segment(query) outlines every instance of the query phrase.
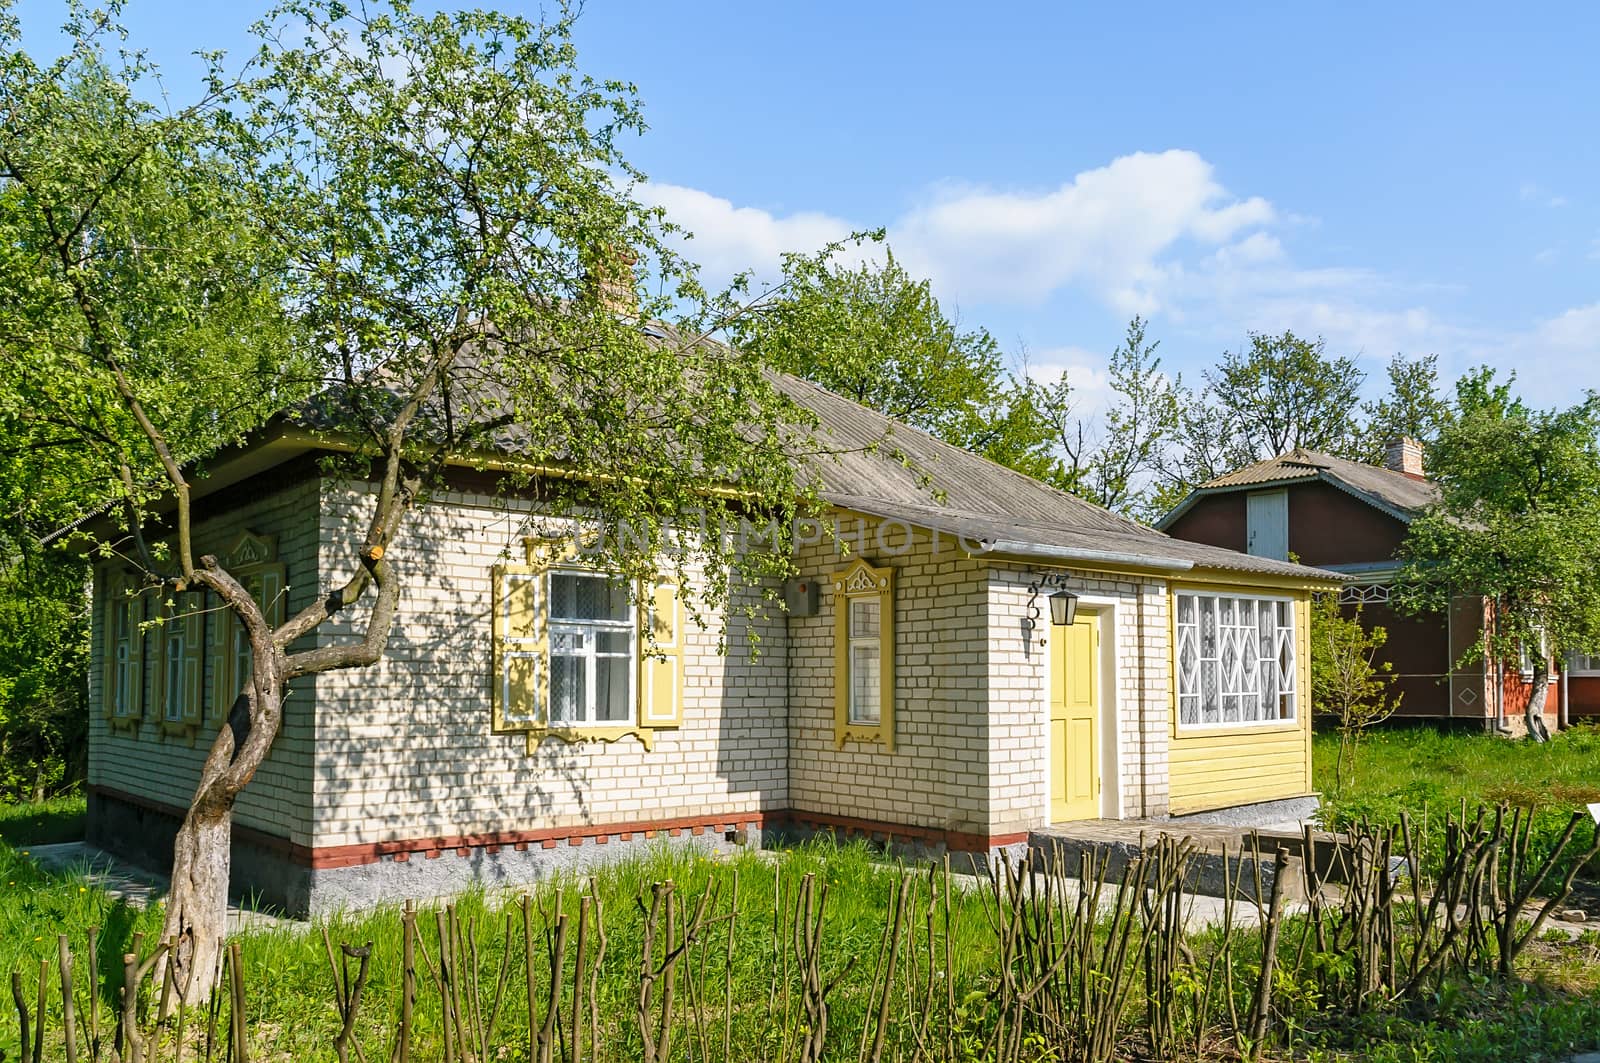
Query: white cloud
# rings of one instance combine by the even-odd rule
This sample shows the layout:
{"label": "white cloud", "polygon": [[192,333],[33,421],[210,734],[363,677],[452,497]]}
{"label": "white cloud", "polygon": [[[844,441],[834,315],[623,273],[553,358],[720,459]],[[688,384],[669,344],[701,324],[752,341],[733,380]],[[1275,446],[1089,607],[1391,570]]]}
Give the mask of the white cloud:
{"label": "white cloud", "polygon": [[1038,303],[1064,286],[1085,285],[1121,312],[1151,313],[1161,306],[1162,258],[1185,241],[1212,247],[1274,220],[1274,207],[1263,198],[1235,199],[1216,181],[1212,166],[1193,151],[1171,150],[1122,156],[1106,166],[1083,172],[1054,189],[1031,193],[946,186],[890,226],[891,242],[911,267],[932,277],[941,291],[956,291],[965,299]]}
{"label": "white cloud", "polygon": [[1070,385],[1075,415],[1087,419],[1096,418],[1111,401],[1111,393],[1106,354],[1077,346],[1068,345],[1027,351],[1025,364],[1020,367],[1030,379],[1044,385],[1053,385],[1065,374]]}
{"label": "white cloud", "polygon": [[[1383,365],[1395,353],[1438,353],[1445,381],[1480,362],[1519,368],[1519,388],[1529,400],[1546,405],[1572,401],[1576,388],[1600,384],[1600,303],[1576,307],[1520,329],[1489,329],[1435,309],[1440,289],[1357,267],[1297,264],[1285,240],[1317,227],[1316,219],[1280,210],[1262,196],[1234,196],[1219,182],[1210,163],[1192,151],[1128,154],[1046,190],[1028,192],[943,184],[888,225],[890,244],[913,273],[931,278],[946,305],[1035,308],[1065,293],[1088,294],[1114,318],[1157,315],[1157,335],[1169,340],[1173,371],[1196,369],[1255,331],[1322,335],[1333,353],[1362,356],[1372,389],[1381,383]],[[746,268],[770,280],[784,251],[811,251],[869,225],[814,210],[785,213],[743,206],[695,188],[655,183],[640,192],[696,236],[685,248],[715,284]],[[1100,413],[1108,400],[1104,353],[1060,344],[1036,348],[1029,356],[1029,375],[1050,382],[1066,370],[1086,417]],[[1530,202],[1559,207],[1561,198],[1529,182],[1521,194]]]}
{"label": "white cloud", "polygon": [[640,198],[665,209],[670,219],[694,235],[684,250],[692,260],[699,262],[712,281],[721,282],[748,268],[767,278],[775,272],[784,251],[812,251],[850,234],[854,228],[843,220],[821,212],[800,212],[781,217],[763,209],[737,206],[730,201],[696,189],[671,184],[651,183],[639,187]]}
{"label": "white cloud", "polygon": [[[1151,313],[1161,309],[1176,266],[1166,258],[1190,244],[1203,250],[1231,246],[1231,254],[1252,262],[1282,255],[1276,238],[1260,230],[1276,221],[1276,210],[1263,197],[1235,198],[1216,180],[1212,165],[1190,150],[1125,155],[1049,190],[1021,192],[948,184],[936,187],[925,200],[888,225],[890,244],[912,272],[931,278],[942,296],[968,301],[1037,304],[1067,286],[1084,285],[1120,313]],[[700,190],[671,184],[646,184],[639,192],[695,236],[685,249],[717,281],[746,268],[768,276],[784,251],[812,251],[861,227],[820,211],[780,214],[741,205]]]}

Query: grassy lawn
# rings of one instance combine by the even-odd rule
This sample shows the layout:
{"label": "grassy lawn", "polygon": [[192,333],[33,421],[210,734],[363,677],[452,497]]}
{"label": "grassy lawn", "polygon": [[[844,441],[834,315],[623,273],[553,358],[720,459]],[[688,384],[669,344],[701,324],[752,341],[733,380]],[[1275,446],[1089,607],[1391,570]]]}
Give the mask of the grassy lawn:
{"label": "grassy lawn", "polygon": [[[596,938],[588,943],[601,1048],[585,1050],[586,1063],[638,1059],[644,1052],[636,1014],[651,884],[670,880],[684,899],[679,928],[703,895],[713,918],[729,915],[737,880],[737,915],[710,926],[677,971],[673,1060],[794,1059],[806,1027],[793,913],[797,886],[806,873],[827,886],[818,974],[830,984],[828,1059],[854,1060],[871,1056],[863,1035],[881,1007],[888,1010],[884,1059],[944,1059],[943,1044],[960,1043],[951,1060],[982,1061],[1001,976],[1000,909],[982,890],[954,891],[946,917],[926,875],[915,875],[894,989],[884,1000],[877,962],[901,876],[865,847],[814,843],[794,850],[716,859],[664,848],[599,871],[592,880],[606,930],[605,957],[595,964]],[[1278,977],[1276,1039],[1260,1058],[1270,1061],[1559,1061],[1576,1051],[1600,1048],[1600,934],[1536,943],[1519,964],[1519,978],[1504,983],[1474,975],[1450,979],[1426,999],[1356,1015],[1330,1014],[1314,980],[1338,955],[1285,968],[1308,935],[1296,917],[1285,924]],[[374,943],[365,1000],[354,1029],[368,1059],[390,1059],[402,982],[400,911],[392,907],[304,926],[253,932],[240,937],[253,1059],[330,1059],[339,1024],[321,931],[325,925],[333,945]],[[1549,747],[1411,730],[1370,738],[1355,785],[1329,801],[1336,814],[1383,816],[1492,796],[1515,797],[1497,773],[1537,796],[1553,816],[1572,805],[1600,762],[1600,731],[1565,738]],[[160,912],[129,909],[70,874],[45,874],[23,857],[25,847],[69,836],[82,817],[82,803],[0,811],[0,981],[18,971],[31,1001],[41,959],[54,961],[58,933],[76,943],[80,1023],[90,995],[85,976],[88,927],[99,928],[101,1028],[109,1027],[120,980],[120,956],[141,932],[148,947],[159,931]],[[471,986],[479,987],[482,1014],[491,1013],[497,983],[507,987],[486,1058],[525,1059],[528,1018],[522,913],[516,902],[477,893],[458,900],[460,986],[471,1015]],[[431,973],[440,957],[439,918],[431,907],[418,915],[419,979],[412,1060],[443,1059],[444,1010]],[[551,919],[563,911],[575,925],[583,883],[571,879],[539,887],[530,918],[541,988],[548,984]],[[1133,974],[1114,1058],[1144,1059],[1144,976]],[[1248,1008],[1261,953],[1255,930],[1235,931],[1233,1009]],[[1203,1059],[1239,1059],[1240,1044],[1224,1030],[1229,1010],[1225,997],[1211,1001]],[[1180,993],[1195,993],[1222,937],[1212,929],[1187,939],[1199,966],[1179,975]],[[13,1059],[17,1017],[7,1007],[0,1010],[0,1058]],[[1077,1056],[1042,1041],[1014,1059],[1060,1062]],[[946,1029],[925,1027],[929,1000],[939,1014],[948,999],[957,1018]],[[567,942],[563,970],[569,995],[577,950],[575,930]],[[1318,772],[1330,769],[1332,745],[1318,738]],[[54,1050],[59,1055],[59,990],[52,990]],[[567,996],[559,1028],[571,1030],[572,1000]],[[1095,934],[1097,950],[1108,940],[1104,924]],[[1128,963],[1140,963],[1137,933]]]}
{"label": "grassy lawn", "polygon": [[16,848],[80,840],[84,838],[86,802],[82,796],[69,796],[49,800],[38,804],[8,805],[0,801],[0,842]]}
{"label": "grassy lawn", "polygon": [[1355,779],[1347,779],[1342,793],[1335,784],[1334,763],[1339,743],[1336,734],[1317,734],[1314,744],[1314,778],[1326,804],[1340,817],[1367,815],[1388,822],[1404,810],[1419,816],[1425,807],[1436,810],[1502,802],[1555,811],[1564,815],[1600,799],[1600,727],[1588,726],[1570,730],[1543,744],[1479,733],[1444,733],[1425,727],[1373,731],[1360,741]]}

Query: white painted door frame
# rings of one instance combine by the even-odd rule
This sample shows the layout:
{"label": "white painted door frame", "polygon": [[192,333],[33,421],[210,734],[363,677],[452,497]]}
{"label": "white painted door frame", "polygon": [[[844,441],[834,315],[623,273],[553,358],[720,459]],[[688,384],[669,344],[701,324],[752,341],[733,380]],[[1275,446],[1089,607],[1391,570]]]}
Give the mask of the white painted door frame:
{"label": "white painted door frame", "polygon": [[[1100,747],[1098,754],[1101,789],[1100,816],[1109,819],[1122,819],[1122,782],[1120,771],[1126,752],[1120,714],[1117,651],[1127,602],[1114,597],[1082,593],[1078,602],[1079,611],[1096,613],[1100,618],[1100,682],[1099,701]],[[1038,797],[1042,824],[1052,823],[1051,785],[1054,767],[1051,749],[1051,693],[1055,656],[1053,642],[1056,629],[1047,623],[1043,673],[1039,701],[1040,728],[1036,731],[1043,750],[1043,776],[1038,782]]]}

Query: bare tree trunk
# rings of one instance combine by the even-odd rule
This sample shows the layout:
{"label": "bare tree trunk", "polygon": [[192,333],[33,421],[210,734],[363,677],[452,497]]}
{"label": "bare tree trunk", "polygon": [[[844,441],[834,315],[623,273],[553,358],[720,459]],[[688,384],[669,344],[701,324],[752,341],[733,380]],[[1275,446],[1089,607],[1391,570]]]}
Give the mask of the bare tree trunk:
{"label": "bare tree trunk", "polygon": [[178,985],[189,979],[189,1005],[208,997],[214,988],[226,930],[226,916],[231,860],[230,843],[232,812],[231,801],[226,807],[189,810],[174,842],[173,878],[167,900],[162,940],[178,942],[179,948],[173,955]]}
{"label": "bare tree trunk", "polygon": [[1549,733],[1544,721],[1544,711],[1548,695],[1548,662],[1543,659],[1543,654],[1537,654],[1533,663],[1532,687],[1525,712],[1525,721],[1529,738],[1535,741],[1542,742],[1549,740]]}
{"label": "bare tree trunk", "polygon": [[175,839],[173,869],[160,940],[173,946],[155,969],[155,982],[160,985],[171,962],[174,985],[189,986],[187,1003],[208,998],[215,987],[225,935],[231,864],[231,828],[234,803],[270,750],[280,726],[284,661],[266,632],[264,645],[258,645],[250,679],[209,751],[196,792]]}

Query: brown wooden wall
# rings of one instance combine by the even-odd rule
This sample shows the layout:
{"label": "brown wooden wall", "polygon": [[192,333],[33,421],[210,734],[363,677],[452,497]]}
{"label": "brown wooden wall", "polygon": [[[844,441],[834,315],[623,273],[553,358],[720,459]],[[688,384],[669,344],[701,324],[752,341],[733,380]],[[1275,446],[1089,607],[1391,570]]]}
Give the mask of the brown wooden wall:
{"label": "brown wooden wall", "polygon": [[[1402,695],[1397,716],[1450,716],[1450,689],[1449,678],[1451,667],[1448,627],[1443,616],[1411,617],[1386,604],[1374,603],[1362,607],[1361,616],[1365,626],[1381,626],[1387,631],[1388,640],[1376,656],[1378,661],[1390,663],[1395,680],[1395,690]],[[1355,607],[1347,604],[1342,611],[1348,616],[1354,615]]]}
{"label": "brown wooden wall", "polygon": [[[1380,562],[1392,559],[1406,535],[1406,524],[1333,486],[1317,480],[1288,485],[1289,550],[1304,564],[1316,566]],[[1247,490],[1202,497],[1167,530],[1168,534],[1183,539],[1244,552],[1247,542]]]}
{"label": "brown wooden wall", "polygon": [[[1247,523],[1245,491],[1202,497],[1170,527],[1166,529],[1166,533],[1176,538],[1242,552],[1246,550]],[[1293,505],[1291,497],[1291,523]]]}
{"label": "brown wooden wall", "polygon": [[1574,719],[1586,717],[1591,718],[1600,717],[1600,676],[1576,676],[1568,678],[1570,705],[1569,715]]}

